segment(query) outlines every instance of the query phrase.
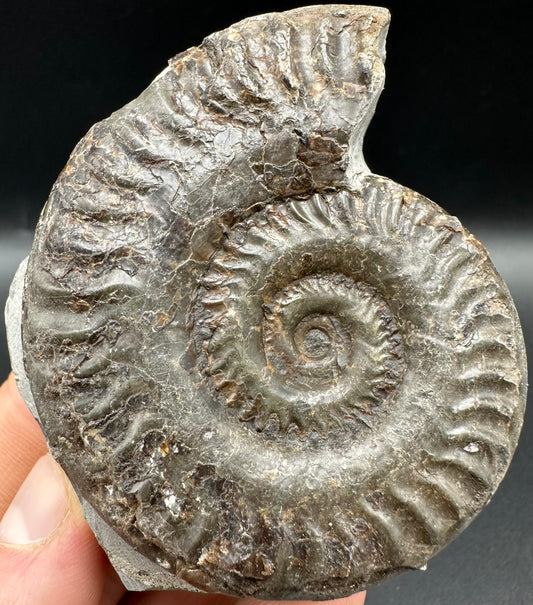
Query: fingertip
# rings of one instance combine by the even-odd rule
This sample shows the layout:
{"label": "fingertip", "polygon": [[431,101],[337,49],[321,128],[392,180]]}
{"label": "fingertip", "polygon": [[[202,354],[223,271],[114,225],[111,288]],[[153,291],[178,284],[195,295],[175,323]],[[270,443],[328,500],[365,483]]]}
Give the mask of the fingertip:
{"label": "fingertip", "polygon": [[18,389],[14,374],[10,372],[7,378],[0,386],[0,401],[2,407],[9,405],[13,406],[19,410],[23,409],[30,413],[26,406],[22,397]]}
{"label": "fingertip", "polygon": [[110,582],[114,573],[105,554],[99,545],[84,518],[80,504],[66,476],[50,455],[46,454],[37,461],[20,488],[0,523],[0,576],[3,580],[1,591],[3,602],[12,603],[25,602],[46,605],[65,603],[72,605],[100,605],[105,591],[112,592],[119,598],[125,592],[119,582]]}
{"label": "fingertip", "polygon": [[295,601],[276,601],[276,602],[251,598],[247,598],[238,600],[235,605],[272,605],[274,604],[279,605],[283,604],[290,605],[317,605],[320,603],[324,603],[324,605],[364,605],[366,596],[366,592],[362,591],[354,594],[347,597],[319,602],[307,600]]}
{"label": "fingertip", "polygon": [[8,393],[13,394],[13,392],[19,395],[14,374],[13,372],[10,372],[7,377],[0,386],[0,392],[4,392]]}
{"label": "fingertip", "polygon": [[69,497],[67,485],[63,478],[63,473],[49,453],[39,458],[20,487],[5,513],[0,521],[0,540],[12,544],[27,544],[47,539],[55,530],[67,515],[69,511]]}

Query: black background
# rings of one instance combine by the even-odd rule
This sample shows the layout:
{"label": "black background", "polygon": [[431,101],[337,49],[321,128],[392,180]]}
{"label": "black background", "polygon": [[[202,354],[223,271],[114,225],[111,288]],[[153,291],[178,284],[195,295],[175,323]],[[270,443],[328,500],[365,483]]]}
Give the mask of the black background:
{"label": "black background", "polygon": [[[365,157],[371,169],[424,194],[461,219],[487,246],[496,265],[508,283],[521,316],[530,355],[533,342],[533,206],[530,188],[533,96],[532,92],[533,54],[527,4],[507,2],[476,3],[402,2],[384,2],[393,15],[387,46],[387,84],[366,138]],[[165,66],[167,58],[201,41],[203,37],[250,15],[296,7],[302,3],[258,2],[245,6],[211,2],[185,4],[163,0],[21,1],[10,3],[0,0],[0,305],[5,299],[11,275],[31,244],[31,232],[52,185],[75,144],[93,124],[138,95]],[[528,412],[522,438],[511,469],[491,504],[462,536],[429,564],[428,571],[405,574],[369,592],[367,605],[455,605],[530,604],[533,600],[533,474],[529,459],[533,450],[533,420]],[[4,333],[0,330],[0,370],[4,376],[8,370]]]}

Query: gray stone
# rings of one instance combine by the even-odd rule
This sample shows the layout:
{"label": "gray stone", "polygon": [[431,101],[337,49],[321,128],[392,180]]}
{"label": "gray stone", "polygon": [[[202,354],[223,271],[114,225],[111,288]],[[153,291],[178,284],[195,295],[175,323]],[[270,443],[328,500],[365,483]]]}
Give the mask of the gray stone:
{"label": "gray stone", "polygon": [[5,318],[7,339],[11,365],[16,380],[17,386],[27,406],[36,420],[39,420],[38,412],[34,402],[29,381],[26,375],[24,367],[24,359],[22,347],[22,303],[24,284],[28,261],[27,256],[20,264],[17,270],[10,287],[9,294],[5,309]]}
{"label": "gray stone", "polygon": [[[362,140],[384,83],[384,44],[390,16],[384,8],[328,4],[246,19],[170,60],[169,66],[137,99],[93,127],[77,146],[54,186],[36,232],[23,291],[22,344],[24,363],[37,412],[51,449],[80,494],[88,520],[129,588],[185,588],[270,599],[326,599],[348,595],[407,569],[419,569],[467,526],[486,504],[503,477],[517,443],[525,406],[526,370],[524,345],[513,301],[481,244],[453,217],[421,195],[369,171],[362,156]],[[19,378],[24,383],[18,335],[10,339]]]}

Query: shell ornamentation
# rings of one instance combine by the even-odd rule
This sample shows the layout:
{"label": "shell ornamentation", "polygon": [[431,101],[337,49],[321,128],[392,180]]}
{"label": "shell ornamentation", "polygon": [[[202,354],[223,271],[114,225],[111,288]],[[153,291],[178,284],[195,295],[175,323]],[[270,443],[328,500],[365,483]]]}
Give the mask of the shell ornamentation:
{"label": "shell ornamentation", "polygon": [[246,19],[171,59],[168,67],[138,98],[92,128],[79,143],[54,186],[39,223],[25,278],[22,333],[25,368],[40,420],[52,450],[82,497],[87,516],[114,564],[132,588],[185,588],[270,599],[326,599],[345,596],[408,568],[419,568],[461,532],[485,505],[503,477],[516,446],[524,411],[526,385],[524,345],[513,301],[480,243],[453,217],[421,195],[369,171],[362,157],[363,136],[384,83],[384,44],[390,16],[384,8],[328,4]]}

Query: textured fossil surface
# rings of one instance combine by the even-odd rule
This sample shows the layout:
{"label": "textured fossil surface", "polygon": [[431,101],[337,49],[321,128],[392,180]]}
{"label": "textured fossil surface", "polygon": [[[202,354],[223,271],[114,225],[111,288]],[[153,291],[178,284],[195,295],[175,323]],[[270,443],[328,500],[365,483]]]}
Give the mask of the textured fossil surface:
{"label": "textured fossil surface", "polygon": [[57,181],[39,223],[25,281],[23,328],[24,361],[38,413],[52,450],[92,512],[112,528],[115,542],[104,544],[112,556],[125,545],[150,562],[135,578],[146,587],[183,587],[255,597],[324,599],[347,595],[407,568],[420,568],[466,526],[490,498],[508,467],[522,423],[526,387],[524,347],[514,304],[480,243],[447,213],[426,198],[368,170],[361,154],[362,139],[384,81],[384,42],[390,14],[384,9],[362,6],[327,5],[246,19],[170,60],[169,66],[137,99],[93,127],[76,148]]}

